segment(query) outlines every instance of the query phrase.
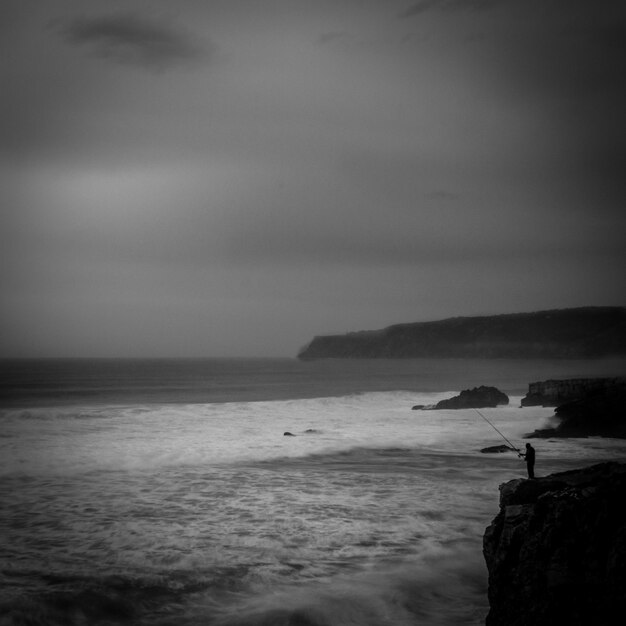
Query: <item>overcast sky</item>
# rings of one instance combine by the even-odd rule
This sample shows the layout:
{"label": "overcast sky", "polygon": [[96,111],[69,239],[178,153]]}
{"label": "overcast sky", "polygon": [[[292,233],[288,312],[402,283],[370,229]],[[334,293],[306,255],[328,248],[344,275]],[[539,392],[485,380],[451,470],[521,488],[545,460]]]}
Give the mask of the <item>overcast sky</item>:
{"label": "overcast sky", "polygon": [[315,335],[385,327],[394,323],[577,306],[626,304],[626,4],[621,0],[62,0],[2,0],[0,7],[0,223],[1,353],[6,356],[292,356]]}

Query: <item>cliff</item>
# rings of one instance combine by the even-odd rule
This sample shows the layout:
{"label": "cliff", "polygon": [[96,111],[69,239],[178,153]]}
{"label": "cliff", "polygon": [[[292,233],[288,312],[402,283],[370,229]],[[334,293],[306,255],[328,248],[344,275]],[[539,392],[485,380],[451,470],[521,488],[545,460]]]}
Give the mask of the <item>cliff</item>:
{"label": "cliff", "polygon": [[626,386],[626,378],[592,378],[557,380],[552,380],[530,383],[528,392],[521,402],[522,407],[531,406],[557,406],[582,399],[594,394],[602,393],[615,386]]}
{"label": "cliff", "polygon": [[586,358],[626,355],[626,307],[588,307],[582,308],[476,317],[459,317],[436,321],[393,325],[382,330],[354,332],[343,335],[316,336],[297,356],[301,359],[340,358],[417,358],[421,357],[488,358]]}
{"label": "cliff", "polygon": [[552,626],[559,624],[577,626],[622,624],[626,612],[626,517],[623,513],[623,504],[626,498],[626,464],[604,463],[583,469],[555,474],[535,480],[512,480],[500,486],[500,511],[484,534],[483,549],[489,575],[489,595],[490,610],[486,620],[486,626]]}
{"label": "cliff", "polygon": [[619,438],[626,438],[626,379],[613,379],[615,384],[596,388],[582,397],[560,405],[555,410],[555,417],[558,422],[556,427],[537,430],[526,436],[532,438],[573,437],[580,437],[597,436]]}

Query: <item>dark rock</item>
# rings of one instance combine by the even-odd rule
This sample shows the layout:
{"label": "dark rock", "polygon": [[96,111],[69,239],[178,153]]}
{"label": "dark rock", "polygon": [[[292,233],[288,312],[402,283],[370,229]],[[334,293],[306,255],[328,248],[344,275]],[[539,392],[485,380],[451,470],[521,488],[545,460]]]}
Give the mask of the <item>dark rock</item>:
{"label": "dark rock", "polygon": [[460,395],[439,402],[435,405],[434,409],[454,409],[477,408],[492,408],[501,405],[506,405],[510,402],[508,396],[494,387],[481,386],[468,390],[461,391]]}
{"label": "dark rock", "polygon": [[577,626],[621,624],[626,610],[626,517],[623,513],[623,504],[626,498],[626,464],[604,463],[599,465],[531,480],[515,479],[500,486],[500,512],[486,530],[483,540],[483,551],[489,574],[489,594],[490,610],[486,620],[486,626],[554,626],[560,624]]}
{"label": "dark rock", "polygon": [[426,405],[420,404],[418,405],[414,405],[412,408],[412,410],[420,410],[424,409]]}
{"label": "dark rock", "polygon": [[558,433],[556,428],[546,428],[544,429],[538,429],[529,434],[525,435],[525,438],[552,438],[559,437]]}
{"label": "dark rock", "polygon": [[626,385],[618,384],[611,387],[603,388],[591,393],[584,398],[564,404],[556,408],[555,416],[559,423],[555,428],[544,429],[533,432],[527,437],[580,437],[597,436],[621,438],[626,438]]}
{"label": "dark rock", "polygon": [[284,436],[294,437],[295,435],[293,433],[286,431],[288,432],[284,432],[283,435]]}
{"label": "dark rock", "polygon": [[502,453],[510,451],[517,451],[513,448],[504,444],[502,445],[497,445],[484,448],[479,451],[482,453]]}
{"label": "dark rock", "polygon": [[305,434],[317,434],[322,432],[316,429],[307,429],[303,432],[305,432]]}
{"label": "dark rock", "polygon": [[557,407],[555,411],[557,418],[561,421],[556,431],[563,436],[600,436],[626,438],[626,386],[616,386],[594,394],[580,400],[568,403]]}
{"label": "dark rock", "polygon": [[592,394],[601,392],[616,386],[626,386],[626,378],[612,377],[614,378],[584,378],[560,380],[552,380],[530,383],[528,392],[521,402],[521,406],[558,406],[562,404],[585,398]]}

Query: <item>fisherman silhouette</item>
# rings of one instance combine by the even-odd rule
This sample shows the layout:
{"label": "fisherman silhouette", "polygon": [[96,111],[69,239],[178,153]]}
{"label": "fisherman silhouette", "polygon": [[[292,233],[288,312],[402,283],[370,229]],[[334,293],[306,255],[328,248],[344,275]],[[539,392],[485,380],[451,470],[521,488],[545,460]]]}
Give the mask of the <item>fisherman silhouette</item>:
{"label": "fisherman silhouette", "polygon": [[534,479],[535,450],[528,442],[526,445],[526,452],[524,453],[520,452],[519,449],[514,446],[481,412],[476,409],[474,409],[506,442],[511,450],[517,451],[519,458],[525,458],[527,467],[528,477],[530,479]]}
{"label": "fisherman silhouette", "polygon": [[529,479],[534,479],[535,449],[528,443],[526,443],[526,452],[519,455],[524,458],[525,458],[527,469]]}

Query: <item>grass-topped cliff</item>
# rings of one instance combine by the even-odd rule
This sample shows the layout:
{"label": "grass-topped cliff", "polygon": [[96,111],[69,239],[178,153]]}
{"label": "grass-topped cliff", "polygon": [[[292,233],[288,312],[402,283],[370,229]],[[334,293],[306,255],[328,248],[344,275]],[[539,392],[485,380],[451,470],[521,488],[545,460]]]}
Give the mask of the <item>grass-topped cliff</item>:
{"label": "grass-topped cliff", "polygon": [[457,317],[438,321],[397,324],[380,330],[353,332],[342,335],[316,336],[297,356],[301,359],[339,358],[409,358],[430,357],[515,358],[590,358],[626,355],[626,307],[585,307],[579,308],[474,317]]}

